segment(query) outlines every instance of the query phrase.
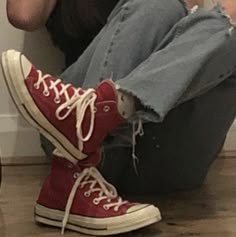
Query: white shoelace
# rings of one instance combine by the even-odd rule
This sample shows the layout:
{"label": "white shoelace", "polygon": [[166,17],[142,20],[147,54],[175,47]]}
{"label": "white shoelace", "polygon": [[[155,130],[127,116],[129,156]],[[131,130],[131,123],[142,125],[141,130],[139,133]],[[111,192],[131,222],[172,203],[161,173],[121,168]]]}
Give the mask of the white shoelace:
{"label": "white shoelace", "polygon": [[[78,173],[77,178],[70,193],[67,203],[65,211],[65,213],[62,224],[62,230],[61,232],[63,235],[69,218],[71,207],[73,203],[76,192],[79,187],[83,188],[84,186],[89,184],[90,186],[88,191],[83,194],[87,197],[89,197],[93,192],[98,192],[98,197],[93,200],[94,205],[99,205],[99,203],[103,200],[107,199],[108,200],[108,204],[106,204],[102,207],[106,210],[109,210],[110,208],[114,208],[114,211],[118,211],[121,206],[129,202],[127,201],[123,201],[121,197],[118,197],[118,195],[115,187],[106,181],[95,167],[91,167],[84,170],[80,173]],[[112,202],[112,199],[118,199],[116,200]]]}
{"label": "white shoelace", "polygon": [[[60,79],[54,81],[50,80],[50,86],[48,86],[44,79],[51,77],[49,74],[43,75],[39,69],[38,72],[38,81],[34,85],[37,90],[40,86],[42,84],[44,88],[43,93],[44,96],[49,96],[50,94],[49,90],[53,90],[55,93],[54,103],[60,103],[60,96],[64,95],[66,102],[62,104],[57,108],[56,113],[56,117],[60,120],[65,120],[76,107],[76,124],[78,143],[78,148],[81,153],[83,150],[83,143],[88,141],[91,137],[94,129],[95,117],[96,110],[95,103],[97,96],[94,89],[89,89],[85,91],[80,88],[76,89],[73,86],[74,94],[70,97],[67,91],[71,84],[64,85]],[[138,174],[137,166],[138,158],[135,153],[136,139],[137,135],[143,136],[144,133],[141,119],[139,119],[138,122],[133,122],[132,147],[132,154],[134,167],[137,174]],[[91,116],[90,125],[88,133],[84,136],[82,129],[82,125],[85,114],[88,107],[90,108]],[[57,87],[60,83],[61,88],[60,92]],[[65,110],[68,110],[62,116],[61,113]],[[136,124],[138,124],[137,130],[136,128]]]}
{"label": "white shoelace", "polygon": [[[95,103],[97,96],[94,89],[89,89],[85,91],[80,88],[77,89],[73,88],[74,92],[73,96],[70,96],[67,91],[71,84],[64,85],[60,79],[54,81],[50,81],[50,86],[48,86],[44,79],[51,77],[49,74],[43,75],[39,69],[38,72],[38,81],[34,85],[37,90],[40,86],[42,84],[44,88],[43,93],[44,96],[49,96],[50,94],[49,90],[53,90],[55,93],[54,103],[61,103],[60,96],[64,95],[66,102],[60,105],[56,111],[56,116],[59,120],[63,120],[67,118],[72,111],[72,110],[76,108],[76,125],[78,141],[78,147],[81,152],[83,151],[83,143],[87,141],[91,138],[94,128],[96,108],[95,107]],[[90,108],[91,115],[90,126],[88,133],[84,136],[82,129],[82,125],[85,114],[87,108]],[[60,92],[57,87],[60,83],[61,88]],[[68,111],[62,115],[61,114],[64,110]]]}
{"label": "white shoelace", "polygon": [[[139,161],[138,156],[137,158],[135,150],[136,142],[136,138],[139,134],[139,136],[143,136],[144,134],[143,124],[141,119],[138,119],[138,122],[134,121],[132,124],[132,153],[133,163],[136,174],[138,174],[137,164]],[[136,124],[138,124],[138,126],[136,129]]]}

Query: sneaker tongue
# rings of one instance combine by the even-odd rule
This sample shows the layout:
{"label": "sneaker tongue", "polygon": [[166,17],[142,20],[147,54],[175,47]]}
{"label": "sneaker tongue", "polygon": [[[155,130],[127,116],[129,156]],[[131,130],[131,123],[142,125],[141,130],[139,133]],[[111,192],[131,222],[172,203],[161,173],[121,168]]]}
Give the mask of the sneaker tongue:
{"label": "sneaker tongue", "polygon": [[98,101],[108,100],[113,101],[117,101],[117,92],[114,83],[110,80],[106,80],[102,82],[101,82],[98,87],[97,86],[96,92],[98,96]]}

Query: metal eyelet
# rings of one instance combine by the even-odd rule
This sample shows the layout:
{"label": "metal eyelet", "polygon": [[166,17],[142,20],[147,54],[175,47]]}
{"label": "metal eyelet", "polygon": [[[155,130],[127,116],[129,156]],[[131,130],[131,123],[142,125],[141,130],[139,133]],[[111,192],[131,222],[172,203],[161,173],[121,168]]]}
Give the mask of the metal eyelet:
{"label": "metal eyelet", "polygon": [[93,202],[94,205],[99,205],[100,203],[101,202],[97,199],[94,199]]}
{"label": "metal eyelet", "polygon": [[84,195],[86,197],[90,197],[91,196],[90,192],[85,192]]}
{"label": "metal eyelet", "polygon": [[76,173],[73,174],[73,178],[76,179],[78,178],[80,174],[76,172]]}
{"label": "metal eyelet", "polygon": [[57,104],[59,104],[61,102],[60,98],[54,98],[54,102]]}
{"label": "metal eyelet", "polygon": [[50,92],[48,91],[44,91],[43,94],[44,96],[48,97],[50,94]]}
{"label": "metal eyelet", "polygon": [[34,87],[37,91],[40,87],[39,85],[35,83],[34,86]]}
{"label": "metal eyelet", "polygon": [[109,112],[110,111],[110,107],[108,106],[104,106],[103,111],[105,112]]}
{"label": "metal eyelet", "polygon": [[107,202],[111,203],[111,199],[107,199]]}
{"label": "metal eyelet", "polygon": [[107,211],[109,210],[109,207],[107,205],[103,205],[103,209]]}

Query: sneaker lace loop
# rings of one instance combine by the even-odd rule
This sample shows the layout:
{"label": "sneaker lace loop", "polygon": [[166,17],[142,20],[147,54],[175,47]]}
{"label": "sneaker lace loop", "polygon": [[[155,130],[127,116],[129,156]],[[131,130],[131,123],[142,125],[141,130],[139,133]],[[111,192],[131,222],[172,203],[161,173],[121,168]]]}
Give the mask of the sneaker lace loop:
{"label": "sneaker lace loop", "polygon": [[[95,115],[96,111],[95,107],[95,103],[97,96],[94,89],[89,89],[84,91],[80,88],[77,89],[73,88],[74,92],[72,96],[68,94],[68,88],[70,88],[71,84],[64,85],[60,79],[54,80],[56,81],[51,80],[49,86],[46,82],[47,78],[51,77],[49,74],[43,75],[39,69],[38,72],[38,80],[35,86],[38,89],[42,83],[43,87],[43,93],[46,95],[50,95],[49,90],[53,90],[55,94],[54,100],[60,101],[60,97],[64,95],[66,101],[58,107],[56,111],[56,116],[59,120],[63,120],[67,118],[75,108],[76,110],[76,119],[77,117],[76,125],[78,141],[78,147],[81,152],[83,151],[83,143],[87,141],[91,138],[94,129],[95,119]],[[82,125],[85,115],[88,108],[90,109],[90,123],[89,130],[87,134],[83,134]]]}
{"label": "sneaker lace loop", "polygon": [[116,189],[113,185],[110,184],[106,181],[95,167],[89,167],[91,168],[84,169],[80,175],[77,178],[70,193],[67,203],[65,211],[65,213],[62,224],[62,234],[64,234],[65,229],[68,222],[69,217],[72,204],[73,204],[74,198],[79,187],[80,186],[84,186],[90,184],[89,189],[87,192],[90,194],[96,192],[98,192],[98,197],[96,199],[97,206],[101,201],[106,199],[110,201],[106,206],[107,210],[113,207],[115,211],[118,211],[119,207],[120,207],[128,202],[127,201],[123,201],[121,197],[118,196]]}

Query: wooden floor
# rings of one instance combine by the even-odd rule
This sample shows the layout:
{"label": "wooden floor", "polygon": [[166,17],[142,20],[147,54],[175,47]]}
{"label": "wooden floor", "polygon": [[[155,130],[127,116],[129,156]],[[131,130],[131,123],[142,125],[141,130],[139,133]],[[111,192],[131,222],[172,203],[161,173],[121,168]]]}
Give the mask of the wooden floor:
{"label": "wooden floor", "polygon": [[[197,236],[210,237],[236,237],[236,158],[231,158],[226,159],[219,158],[212,167],[205,184],[199,189],[191,192],[185,192],[162,196],[145,198],[145,201],[151,201],[160,207],[163,215],[163,221],[157,224],[142,230],[136,231],[128,234],[120,235],[126,237],[132,236],[139,237],[189,237]],[[59,229],[48,227],[41,225],[35,224],[33,215],[34,203],[43,180],[47,172],[47,165],[35,166],[7,167],[3,167],[3,183],[0,192],[0,237],[57,237],[61,235]],[[65,236],[70,237],[76,237],[84,236],[77,233],[67,231]]]}

